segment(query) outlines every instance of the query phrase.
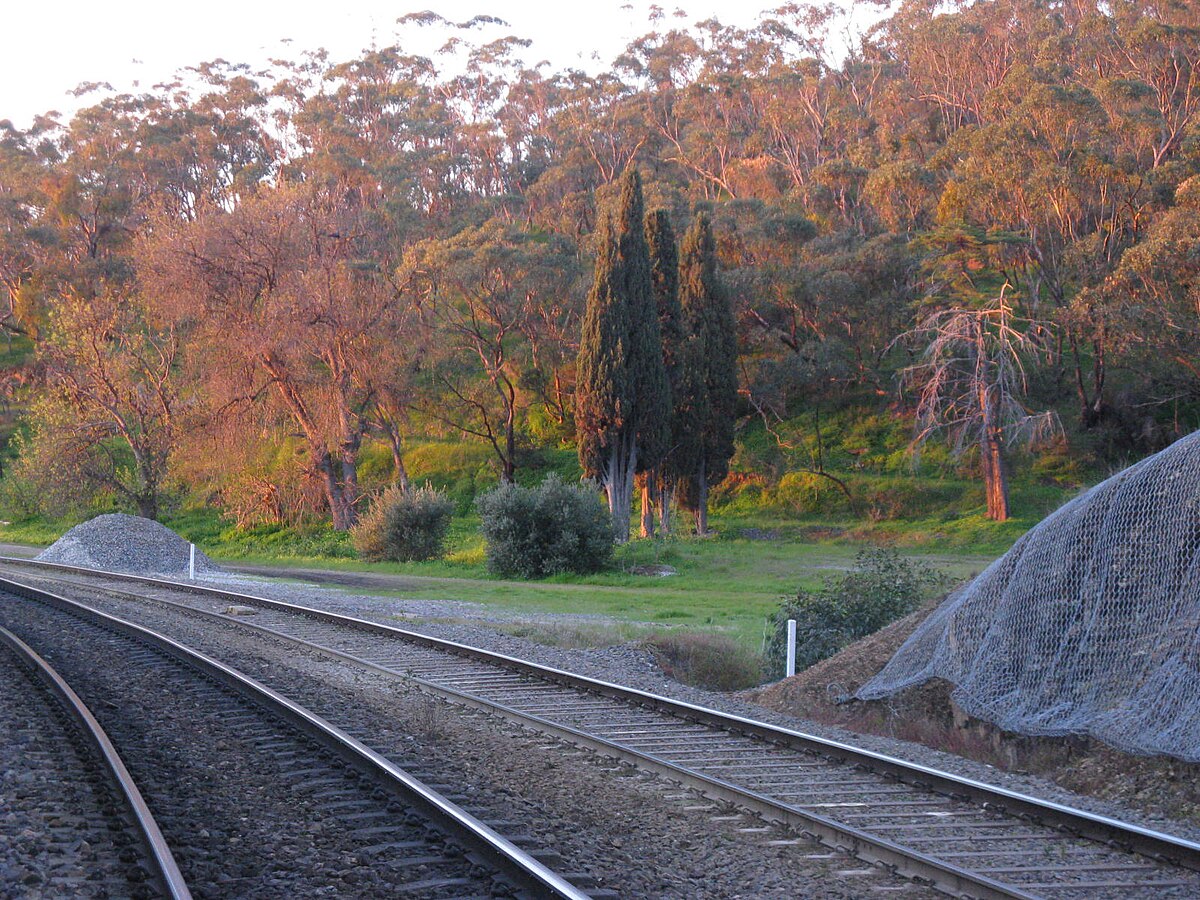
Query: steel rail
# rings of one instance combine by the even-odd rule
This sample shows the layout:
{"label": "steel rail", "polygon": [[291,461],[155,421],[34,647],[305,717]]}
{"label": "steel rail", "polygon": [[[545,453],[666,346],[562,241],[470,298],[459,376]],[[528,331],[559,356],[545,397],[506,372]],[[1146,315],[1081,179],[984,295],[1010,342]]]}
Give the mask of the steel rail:
{"label": "steel rail", "polygon": [[[149,598],[154,602],[205,618],[216,619],[399,680],[409,682],[448,701],[498,715],[522,725],[554,736],[701,790],[708,798],[735,804],[857,857],[919,882],[933,883],[957,896],[976,898],[1020,898],[1034,900],[1034,896],[1001,883],[991,881],[880,837],[816,814],[802,813],[767,796],[724,780],[705,775],[650,753],[629,748],[565,724],[559,723],[416,676],[399,672],[366,659],[233,616],[206,611],[161,598]],[[94,589],[116,595],[115,590],[99,588]],[[0,588],[7,586],[0,577]],[[148,598],[127,594],[140,600]]]}
{"label": "steel rail", "polygon": [[590,896],[511,843],[507,839],[375,751],[317,715],[242,672],[150,629],[30,585],[0,578],[0,590],[56,608],[143,642],[189,665],[275,715],[309,737],[405,803],[418,807],[443,833],[477,855],[484,865],[490,866],[516,888],[533,892],[535,896],[587,900]]}
{"label": "steel rail", "polygon": [[[481,661],[578,690],[586,691],[791,749],[800,749],[956,798],[967,798],[988,809],[1003,809],[1031,821],[1184,868],[1200,871],[1200,845],[1182,838],[1061,805],[842,743],[544,666],[500,654],[374,622],[291,603],[184,582],[0,557],[0,562],[94,578],[109,578],[275,609]],[[824,817],[783,804],[732,783],[697,773],[677,764],[546,719],[375,664],[244,620],[186,607],[196,613],[234,621],[240,626],[267,632],[394,676],[406,677],[443,696],[501,714],[592,747],[604,753],[702,787],[711,796],[733,802],[813,834],[831,844],[961,896],[1027,897],[1033,895]]]}
{"label": "steel rail", "polygon": [[84,702],[51,665],[16,635],[0,626],[0,642],[7,646],[37,677],[77,724],[101,762],[109,781],[116,789],[142,845],[150,878],[166,896],[175,900],[191,900],[192,896],[173,854],[140,791],[108,736]]}

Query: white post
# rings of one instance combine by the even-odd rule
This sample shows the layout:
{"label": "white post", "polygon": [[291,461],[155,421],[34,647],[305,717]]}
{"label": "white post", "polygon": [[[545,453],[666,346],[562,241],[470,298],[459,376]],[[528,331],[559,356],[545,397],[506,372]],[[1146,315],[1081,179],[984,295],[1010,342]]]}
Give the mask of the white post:
{"label": "white post", "polygon": [[[189,575],[189,580],[195,580],[195,556],[196,548],[194,543],[190,543]],[[793,623],[792,633],[794,638],[794,625]]]}
{"label": "white post", "polygon": [[795,675],[796,650],[796,620],[790,618],[787,622],[787,646],[786,669],[786,676],[789,677]]}

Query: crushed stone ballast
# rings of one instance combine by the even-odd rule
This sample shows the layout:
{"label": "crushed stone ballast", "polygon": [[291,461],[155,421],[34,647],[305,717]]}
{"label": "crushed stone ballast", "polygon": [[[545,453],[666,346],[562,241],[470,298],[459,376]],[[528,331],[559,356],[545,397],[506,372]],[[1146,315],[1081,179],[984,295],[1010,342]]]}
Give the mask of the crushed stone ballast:
{"label": "crushed stone ballast", "polygon": [[[836,742],[404,630],[279,601],[147,577],[116,577],[210,600],[203,612],[246,627],[267,630],[401,677],[415,678],[428,688],[464,703],[479,705],[703,788],[710,795],[740,804],[879,863],[961,896],[1191,896],[1199,889],[1200,845],[1147,829],[1048,802]],[[257,608],[256,624],[219,614],[232,603]],[[53,568],[88,578],[113,576],[63,567]],[[1047,851],[1060,857],[1053,866],[1045,863]]]}
{"label": "crushed stone ballast", "polygon": [[207,575],[224,571],[192,544],[159,522],[137,516],[119,513],[100,515],[72,528],[35,558],[39,561],[79,566],[101,570],[130,573],[154,573],[167,577],[186,577],[191,573]]}
{"label": "crushed stone ballast", "polygon": [[[48,623],[43,616],[28,616],[23,608],[0,607],[1,618],[14,620],[44,641],[75,643],[60,655],[78,666],[87,662],[81,648],[96,643],[92,633],[112,635],[123,647],[122,688],[135,692],[116,707],[152,712],[155,703],[171,703],[183,697],[189,705],[186,718],[210,706],[214,709],[213,724],[195,729],[189,744],[195,754],[210,740],[226,760],[258,760],[277,755],[272,771],[283,773],[274,789],[307,800],[306,790],[315,798],[314,808],[345,818],[345,830],[336,836],[347,847],[330,851],[345,856],[355,841],[365,847],[379,842],[405,849],[388,873],[402,880],[390,886],[436,895],[446,889],[486,890],[497,878],[511,892],[584,900],[589,896],[461,808],[340,729],[291,700],[233,668],[153,630],[29,585],[0,580],[0,590],[53,610],[56,620]],[[159,783],[157,801],[172,808],[171,820],[180,821],[193,814],[171,791],[178,777]],[[227,791],[241,790],[249,796],[271,797],[276,791],[255,785],[253,778],[265,776],[258,771],[222,782]],[[238,839],[248,873],[260,855],[250,842]],[[252,753],[229,755],[233,741],[246,739],[255,745]],[[212,853],[189,847],[181,862],[205,855],[198,868],[211,861]],[[236,796],[229,803],[248,805],[243,821],[254,821],[254,804]],[[344,788],[330,801],[325,783],[344,783]],[[433,861],[416,869],[405,854]],[[146,689],[133,676],[138,667],[146,669]],[[224,735],[217,722],[235,725],[237,734]],[[294,825],[308,828],[298,803]],[[386,854],[375,863],[386,870],[392,861]],[[180,720],[170,711],[154,721]],[[374,825],[358,836],[356,824]],[[444,838],[464,851],[447,850]],[[350,778],[349,772],[361,776],[361,785]],[[321,747],[321,754],[312,754],[311,744]],[[369,815],[372,821],[351,822]]]}
{"label": "crushed stone ballast", "polygon": [[[39,835],[38,853],[56,862],[86,866],[86,873],[20,878],[18,865],[0,866],[30,890],[49,881],[65,892],[118,896],[128,891],[133,897],[147,889],[146,880],[165,899],[190,900],[192,896],[158,824],[113,743],[85,702],[51,664],[12,631],[0,626],[0,680],[4,695],[0,704],[0,723],[6,741],[24,737],[23,746],[9,746],[12,756],[4,763],[24,787],[6,798],[4,824],[8,828],[22,827],[28,834]],[[125,848],[130,842],[140,846],[139,859],[131,860]],[[89,775],[95,773],[106,789],[88,788]],[[21,810],[33,799],[36,810]]]}

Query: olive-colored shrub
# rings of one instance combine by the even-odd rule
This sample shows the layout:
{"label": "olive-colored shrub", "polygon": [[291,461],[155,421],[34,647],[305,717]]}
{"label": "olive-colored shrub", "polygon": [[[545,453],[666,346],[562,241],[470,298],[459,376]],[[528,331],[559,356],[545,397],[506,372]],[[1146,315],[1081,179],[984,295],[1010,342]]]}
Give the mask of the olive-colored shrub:
{"label": "olive-colored shrub", "polygon": [[368,561],[422,561],[441,557],[455,504],[429,486],[405,491],[397,485],[386,489],[377,497],[352,531],[353,542],[361,558]]}
{"label": "olive-colored shrub", "polygon": [[513,484],[504,484],[480,496],[477,501],[489,570],[508,577],[537,578],[568,572],[584,574],[601,570],[612,563],[614,534],[611,516],[591,488],[566,484],[557,474],[551,474],[535,489]]}
{"label": "olive-colored shrub", "polygon": [[766,654],[769,670],[774,677],[783,677],[786,658],[786,626],[789,619],[797,620],[796,671],[801,671],[833,655],[852,642],[876,631],[914,610],[934,589],[945,584],[947,577],[923,563],[905,558],[892,549],[877,548],[859,552],[853,568],[841,577],[829,580],[817,591],[800,590],[795,597],[787,598],[769,618]]}

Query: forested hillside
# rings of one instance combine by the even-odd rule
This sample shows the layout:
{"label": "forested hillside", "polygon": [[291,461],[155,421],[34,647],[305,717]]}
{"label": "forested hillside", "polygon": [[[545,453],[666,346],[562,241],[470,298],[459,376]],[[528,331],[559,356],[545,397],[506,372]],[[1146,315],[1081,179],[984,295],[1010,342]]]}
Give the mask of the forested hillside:
{"label": "forested hillside", "polygon": [[[905,1],[847,47],[824,7],[791,5],[766,14],[752,30],[662,16],[599,75],[522,63],[523,43],[487,16],[454,27],[427,13],[400,20],[398,42],[344,62],[310,53],[263,70],[217,60],[184,72],[179,83],[103,101],[66,121],[48,114],[25,131],[0,121],[0,273],[9,346],[1,387],[15,427],[5,460],[4,501],[11,517],[116,503],[149,516],[187,496],[216,504],[240,524],[327,519],[339,530],[355,522],[365,495],[417,465],[430,437],[478,442],[497,480],[563,466],[577,444],[576,383],[585,310],[608,211],[616,211],[623,174],[635,168],[654,227],[683,237],[702,212],[737,326],[737,402],[726,412],[737,449],[715,498],[731,504],[775,501],[867,519],[902,518],[938,499],[914,501],[902,485],[914,436],[927,462],[953,481],[987,483],[960,512],[1007,517],[1006,477],[1040,468],[1046,483],[1072,486],[1200,427],[1200,3],[1193,1],[996,0],[962,4]],[[402,37],[415,28],[446,30],[445,58],[409,56]]]}

